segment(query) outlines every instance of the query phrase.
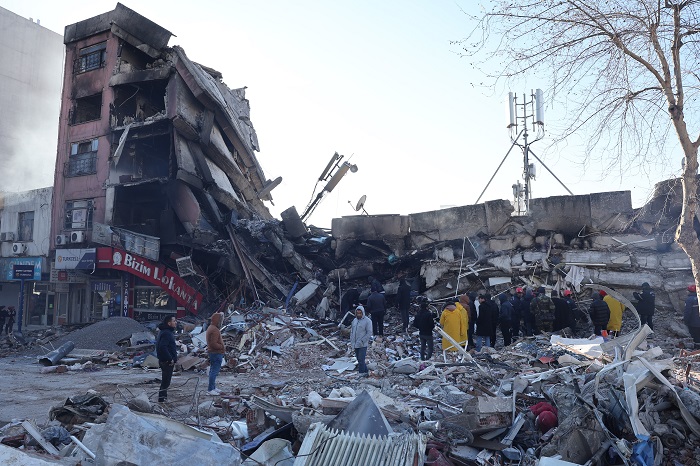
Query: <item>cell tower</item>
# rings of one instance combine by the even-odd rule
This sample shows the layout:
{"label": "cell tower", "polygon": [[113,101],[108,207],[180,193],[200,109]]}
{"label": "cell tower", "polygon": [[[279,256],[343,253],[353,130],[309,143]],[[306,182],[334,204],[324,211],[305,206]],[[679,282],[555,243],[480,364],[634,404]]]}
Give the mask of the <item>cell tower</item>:
{"label": "cell tower", "polygon": [[[520,102],[516,94],[510,91],[508,95],[508,107],[509,123],[507,127],[510,131],[511,146],[479,197],[476,202],[478,204],[483,195],[514,147],[520,147],[523,153],[523,172],[522,176],[524,183],[519,180],[512,185],[515,208],[514,215],[529,215],[530,203],[532,195],[531,182],[536,176],[535,164],[530,162],[531,155],[566,189],[569,194],[573,194],[531,149],[530,145],[544,137],[544,98],[542,89],[536,89],[528,96],[524,93]],[[534,135],[534,139],[528,139]]]}
{"label": "cell tower", "polygon": [[[544,99],[542,89],[531,91],[529,98],[523,93],[522,103],[518,103],[518,96],[514,93],[509,91],[508,98],[509,128],[512,145],[518,145],[523,150],[523,171],[522,176],[524,185],[518,181],[512,185],[515,205],[517,215],[528,215],[532,191],[530,182],[536,178],[536,169],[534,163],[530,163],[530,144],[544,138]],[[530,132],[528,130],[528,125],[534,135],[534,139],[529,141]],[[523,143],[518,142],[522,136]]]}

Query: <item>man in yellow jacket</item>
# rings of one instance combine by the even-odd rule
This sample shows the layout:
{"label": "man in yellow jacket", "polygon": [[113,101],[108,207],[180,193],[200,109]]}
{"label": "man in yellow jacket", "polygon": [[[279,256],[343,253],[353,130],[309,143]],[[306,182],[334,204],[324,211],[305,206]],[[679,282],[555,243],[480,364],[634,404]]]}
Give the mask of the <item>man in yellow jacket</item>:
{"label": "man in yellow jacket", "polygon": [[622,303],[615,299],[604,291],[600,290],[599,293],[603,299],[603,300],[608,306],[610,310],[610,317],[607,326],[607,330],[611,338],[613,338],[619,335],[621,331],[622,317],[625,307]]}
{"label": "man in yellow jacket", "polygon": [[469,318],[470,300],[469,295],[464,294],[459,297],[459,301],[455,303],[456,308],[460,313],[462,321],[461,325],[463,330],[459,337],[460,338],[456,340],[464,347],[467,342],[468,336],[467,334]]}
{"label": "man in yellow jacket", "polygon": [[[462,317],[456,306],[453,302],[448,301],[445,305],[440,318],[440,324],[445,332],[453,339],[458,342],[463,332],[466,333],[466,329],[463,329],[462,324]],[[442,345],[443,351],[456,351],[457,349],[448,339],[444,338],[442,340]]]}

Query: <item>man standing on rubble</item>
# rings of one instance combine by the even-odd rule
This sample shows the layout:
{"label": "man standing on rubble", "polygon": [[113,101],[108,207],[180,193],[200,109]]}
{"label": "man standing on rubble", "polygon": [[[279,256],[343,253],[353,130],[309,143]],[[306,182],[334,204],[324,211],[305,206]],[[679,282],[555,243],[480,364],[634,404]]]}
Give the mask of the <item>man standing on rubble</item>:
{"label": "man standing on rubble", "polygon": [[511,338],[512,326],[514,311],[512,304],[508,299],[506,293],[499,294],[500,305],[499,320],[504,342],[504,346],[509,346],[512,342]]}
{"label": "man standing on rubble", "polygon": [[476,327],[474,332],[475,338],[475,345],[476,351],[480,351],[484,345],[491,346],[491,335],[494,323],[492,310],[489,303],[495,304],[490,299],[490,295],[479,295],[479,305],[477,309]]}
{"label": "man standing on rubble", "polygon": [[358,371],[361,377],[368,377],[368,370],[366,364],[366,357],[367,349],[372,333],[372,323],[369,318],[365,315],[365,310],[363,306],[359,305],[355,311],[356,318],[352,320],[350,336],[350,343],[355,353],[358,363]]}
{"label": "man standing on rubble", "polygon": [[590,306],[589,313],[594,326],[594,334],[599,336],[602,335],[602,330],[605,329],[610,319],[610,310],[607,304],[602,299],[600,294],[594,292],[592,297],[593,301]]}
{"label": "man standing on rubble", "polygon": [[520,321],[523,315],[522,309],[524,304],[524,300],[523,296],[524,292],[522,287],[517,287],[515,291],[515,295],[511,299],[511,304],[513,308],[512,329],[512,339],[516,341],[519,337],[520,331]]}
{"label": "man standing on rubble", "polygon": [[641,294],[636,292],[632,293],[637,301],[637,308],[642,326],[646,323],[653,331],[653,325],[652,320],[655,309],[655,294],[648,282],[644,282],[642,285],[642,290]]}
{"label": "man standing on rubble", "polygon": [[383,336],[383,327],[386,310],[386,300],[385,296],[380,289],[373,285],[371,293],[367,299],[367,310],[369,313],[371,318],[373,331],[373,335],[378,336]]}
{"label": "man standing on rubble", "polygon": [[404,333],[408,331],[409,321],[409,313],[411,297],[411,285],[406,280],[404,276],[399,276],[399,285],[397,295],[397,303],[402,321],[402,328]]}
{"label": "man standing on rubble", "polygon": [[209,373],[208,390],[207,394],[213,396],[220,395],[221,391],[216,388],[216,379],[219,373],[223,361],[223,357],[225,353],[225,348],[220,329],[222,325],[223,313],[216,312],[211,317],[211,322],[206,331],[206,338],[208,355],[210,364]]}
{"label": "man standing on rubble", "polygon": [[435,326],[435,320],[437,316],[429,310],[427,297],[420,296],[415,300],[419,305],[418,313],[414,319],[413,326],[419,330],[420,348],[421,361],[429,360],[432,356],[434,348],[433,330]]}
{"label": "man standing on rubble", "polygon": [[570,315],[571,315],[568,303],[563,299],[559,296],[558,292],[553,290],[551,293],[551,299],[554,304],[555,308],[555,314],[553,326],[553,331],[558,331],[570,326]]}
{"label": "man standing on rubble", "polygon": [[578,307],[576,303],[572,297],[572,291],[567,289],[563,293],[563,298],[567,305],[569,310],[569,325],[572,330],[572,332],[576,333],[577,329],[576,317],[578,312]]}
{"label": "man standing on rubble", "polygon": [[522,308],[522,314],[523,322],[525,327],[524,334],[526,336],[532,336],[536,331],[535,319],[531,311],[531,305],[534,298],[534,293],[530,287],[526,287],[523,300]]}
{"label": "man standing on rubble", "polygon": [[177,326],[177,321],[175,316],[167,316],[158,327],[159,331],[156,343],[156,352],[162,374],[158,398],[158,402],[167,402],[167,390],[170,385],[175,365],[177,362],[177,347],[174,332]]}
{"label": "man standing on rubble", "polygon": [[697,290],[696,285],[691,285],[687,287],[688,295],[685,301],[684,318],[684,322],[687,326],[694,342],[694,350],[700,350],[700,313],[698,303]]}
{"label": "man standing on rubble", "polygon": [[534,325],[533,332],[537,333],[542,332],[552,333],[553,329],[555,306],[550,297],[546,293],[544,286],[540,286],[536,297],[530,302],[530,312],[534,319]]}
{"label": "man standing on rubble", "polygon": [[[611,338],[618,337],[621,331],[622,317],[625,307],[621,302],[615,299],[604,291],[600,289],[599,293],[602,297],[604,302],[608,305],[610,312],[610,318],[606,327]],[[614,291],[614,288],[610,288]]]}

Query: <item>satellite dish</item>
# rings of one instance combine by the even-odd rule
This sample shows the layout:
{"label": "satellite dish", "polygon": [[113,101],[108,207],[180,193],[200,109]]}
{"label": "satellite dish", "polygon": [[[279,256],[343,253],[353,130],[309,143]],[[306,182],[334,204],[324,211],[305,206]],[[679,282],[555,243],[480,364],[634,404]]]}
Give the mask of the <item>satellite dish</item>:
{"label": "satellite dish", "polygon": [[357,211],[363,210],[364,205],[366,201],[367,196],[366,195],[362,195],[356,205],[354,209]]}

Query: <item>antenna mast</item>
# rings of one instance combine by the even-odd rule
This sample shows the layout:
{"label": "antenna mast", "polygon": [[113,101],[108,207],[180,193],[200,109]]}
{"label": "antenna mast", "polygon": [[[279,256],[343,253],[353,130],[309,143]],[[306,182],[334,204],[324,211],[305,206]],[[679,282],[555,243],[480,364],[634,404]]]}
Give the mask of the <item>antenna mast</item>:
{"label": "antenna mast", "polygon": [[[529,214],[530,201],[532,196],[531,181],[536,178],[536,171],[534,163],[530,163],[530,144],[544,138],[544,101],[542,89],[531,91],[529,98],[523,93],[522,103],[518,103],[518,98],[515,93],[509,92],[508,99],[509,123],[507,127],[510,131],[510,137],[513,144],[521,147],[523,154],[523,172],[522,176],[524,184],[519,181],[512,185],[515,205],[517,215],[525,215]],[[530,134],[529,129],[534,133],[534,140],[528,141]],[[523,143],[519,142],[521,136]]]}

